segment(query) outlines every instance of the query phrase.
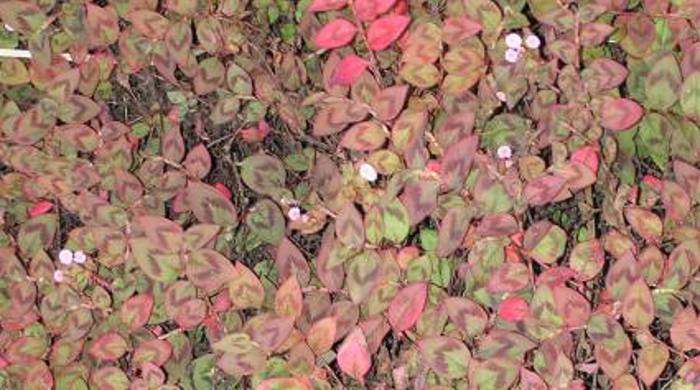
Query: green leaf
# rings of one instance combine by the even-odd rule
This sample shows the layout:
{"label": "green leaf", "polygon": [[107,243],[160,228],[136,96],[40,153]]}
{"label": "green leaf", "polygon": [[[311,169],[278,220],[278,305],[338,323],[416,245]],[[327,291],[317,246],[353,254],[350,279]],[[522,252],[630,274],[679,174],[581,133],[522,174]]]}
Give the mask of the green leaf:
{"label": "green leaf", "polygon": [[695,120],[700,120],[700,71],[696,71],[688,76],[683,83],[681,90],[681,107],[684,114],[689,117]]}
{"label": "green leaf", "polygon": [[399,199],[395,198],[394,199],[382,206],[383,213],[384,237],[391,242],[398,244],[404,241],[408,235],[410,226],[409,214],[405,206],[401,203]]}

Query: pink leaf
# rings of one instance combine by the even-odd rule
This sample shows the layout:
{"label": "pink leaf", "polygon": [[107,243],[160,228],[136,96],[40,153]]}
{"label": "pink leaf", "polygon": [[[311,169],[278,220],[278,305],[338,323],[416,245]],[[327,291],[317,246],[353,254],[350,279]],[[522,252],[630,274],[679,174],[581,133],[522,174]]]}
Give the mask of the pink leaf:
{"label": "pink leaf", "polygon": [[351,54],[342,59],[342,61],[338,64],[333,77],[333,83],[337,85],[346,86],[352,85],[362,73],[369,65],[369,61],[355,55]]}
{"label": "pink leaf", "polygon": [[401,332],[410,328],[417,322],[423,311],[427,297],[427,283],[423,282],[419,282],[408,285],[399,291],[393,299],[388,310],[388,319],[390,324],[397,332]]}
{"label": "pink leaf", "polygon": [[638,104],[632,100],[623,98],[618,98],[609,102],[605,102],[601,110],[601,125],[606,128],[616,131],[620,131],[628,129],[635,125],[641,118],[644,112],[643,108]]}
{"label": "pink leaf", "polygon": [[396,0],[355,0],[353,6],[356,17],[364,22],[368,22],[374,20],[380,15],[388,11],[396,2]]}
{"label": "pink leaf", "polygon": [[52,202],[46,201],[41,201],[39,202],[38,202],[30,208],[29,213],[30,217],[33,217],[44,214],[50,210],[53,206]]}
{"label": "pink leaf", "polygon": [[371,358],[365,336],[361,328],[356,327],[346,338],[338,350],[337,357],[338,365],[343,372],[352,377],[363,385],[364,377],[371,367]]}
{"label": "pink leaf", "polygon": [[333,10],[337,10],[341,9],[347,5],[348,0],[314,0],[307,10],[310,12],[320,12]]}
{"label": "pink leaf", "polygon": [[599,165],[598,148],[594,146],[585,146],[575,151],[571,156],[571,160],[579,163],[589,168],[593,172],[597,174]]}
{"label": "pink leaf", "polygon": [[521,321],[527,316],[529,309],[528,303],[523,298],[515,296],[507,298],[501,302],[498,313],[501,318],[507,321],[514,322]]}
{"label": "pink leaf", "polygon": [[408,26],[410,22],[410,18],[402,15],[390,15],[381,18],[373,22],[369,27],[367,31],[367,38],[369,49],[375,51],[380,51],[385,49],[401,36],[401,35]]}
{"label": "pink leaf", "polygon": [[341,47],[351,43],[355,36],[357,29],[355,25],[346,19],[338,18],[323,26],[318,32],[314,38],[314,44],[318,47],[324,49],[331,49]]}

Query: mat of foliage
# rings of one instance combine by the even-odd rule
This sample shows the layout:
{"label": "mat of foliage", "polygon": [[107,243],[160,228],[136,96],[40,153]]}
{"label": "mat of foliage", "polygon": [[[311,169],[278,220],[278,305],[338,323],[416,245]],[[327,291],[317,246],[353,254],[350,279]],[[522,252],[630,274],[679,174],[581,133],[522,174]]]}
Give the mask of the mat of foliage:
{"label": "mat of foliage", "polygon": [[0,58],[0,388],[13,389],[446,389],[700,389],[700,168],[700,0],[347,0],[1,0],[0,48],[22,50],[31,58]]}

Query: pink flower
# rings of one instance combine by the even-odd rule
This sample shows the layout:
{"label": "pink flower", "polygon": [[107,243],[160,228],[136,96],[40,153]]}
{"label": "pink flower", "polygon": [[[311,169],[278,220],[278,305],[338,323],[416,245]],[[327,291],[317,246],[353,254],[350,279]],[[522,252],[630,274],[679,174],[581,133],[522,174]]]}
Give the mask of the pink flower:
{"label": "pink flower", "polygon": [[510,48],[506,50],[505,55],[504,57],[507,62],[512,63],[516,63],[518,60],[520,56],[520,50],[518,49]]}
{"label": "pink flower", "polygon": [[495,94],[499,101],[504,102],[508,101],[507,100],[507,97],[505,93],[501,91],[499,91]]}
{"label": "pink flower", "polygon": [[73,256],[73,261],[78,264],[84,264],[87,258],[84,252],[82,251],[76,251]]}
{"label": "pink flower", "polygon": [[375,168],[371,165],[367,163],[363,163],[359,168],[359,172],[360,176],[369,182],[373,182],[377,179],[378,175],[378,174]]}
{"label": "pink flower", "polygon": [[541,43],[540,38],[535,35],[530,35],[526,38],[525,43],[525,44],[528,48],[533,49],[538,49]]}
{"label": "pink flower", "polygon": [[288,218],[292,221],[296,221],[300,220],[301,216],[301,211],[299,207],[293,207],[289,209],[288,214]]}
{"label": "pink flower", "polygon": [[512,156],[512,150],[510,146],[506,145],[501,145],[497,150],[497,155],[499,159],[506,160],[511,158]]}
{"label": "pink flower", "polygon": [[60,283],[64,281],[64,275],[63,271],[59,270],[55,270],[53,274],[53,278],[55,282]]}
{"label": "pink flower", "polygon": [[72,251],[68,249],[63,249],[58,253],[58,258],[60,263],[65,265],[69,265],[73,262],[74,258],[74,255]]}
{"label": "pink flower", "polygon": [[514,49],[518,49],[521,47],[522,43],[522,39],[520,35],[516,33],[511,33],[506,36],[505,41],[506,45],[510,48]]}

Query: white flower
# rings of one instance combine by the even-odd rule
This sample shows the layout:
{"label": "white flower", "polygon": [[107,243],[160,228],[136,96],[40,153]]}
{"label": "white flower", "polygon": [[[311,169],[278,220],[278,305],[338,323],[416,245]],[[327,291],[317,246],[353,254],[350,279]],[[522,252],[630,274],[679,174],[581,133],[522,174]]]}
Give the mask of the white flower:
{"label": "white flower", "polygon": [[74,254],[73,261],[76,263],[81,264],[85,263],[85,262],[87,258],[84,252],[82,251],[76,251]]}
{"label": "white flower", "polygon": [[510,63],[514,63],[517,62],[520,56],[520,50],[518,49],[510,48],[506,50],[505,55],[505,60]]}
{"label": "white flower", "polygon": [[58,256],[60,264],[69,265],[74,261],[74,255],[72,251],[68,249],[63,249],[59,252]]}
{"label": "white flower", "polygon": [[541,42],[538,36],[534,35],[530,35],[526,38],[525,43],[525,44],[528,48],[533,49],[535,49],[539,47],[541,43]]}
{"label": "white flower", "polygon": [[511,158],[512,156],[512,150],[510,146],[506,145],[501,145],[497,150],[497,155],[499,159],[506,160]]}
{"label": "white flower", "polygon": [[375,168],[371,165],[367,163],[363,163],[359,168],[359,172],[360,176],[369,182],[373,182],[378,178],[378,174]]}
{"label": "white flower", "polygon": [[518,49],[521,47],[522,43],[522,39],[520,35],[516,33],[511,33],[506,36],[505,41],[506,45],[510,48],[514,49]]}
{"label": "white flower", "polygon": [[59,283],[63,282],[64,278],[64,276],[63,271],[59,270],[55,270],[53,274],[53,278],[55,282]]}
{"label": "white flower", "polygon": [[496,97],[502,102],[506,102],[507,101],[507,97],[505,93],[501,91],[497,91],[496,93]]}
{"label": "white flower", "polygon": [[289,209],[288,214],[288,218],[292,221],[298,221],[301,217],[301,211],[299,207],[293,207]]}

